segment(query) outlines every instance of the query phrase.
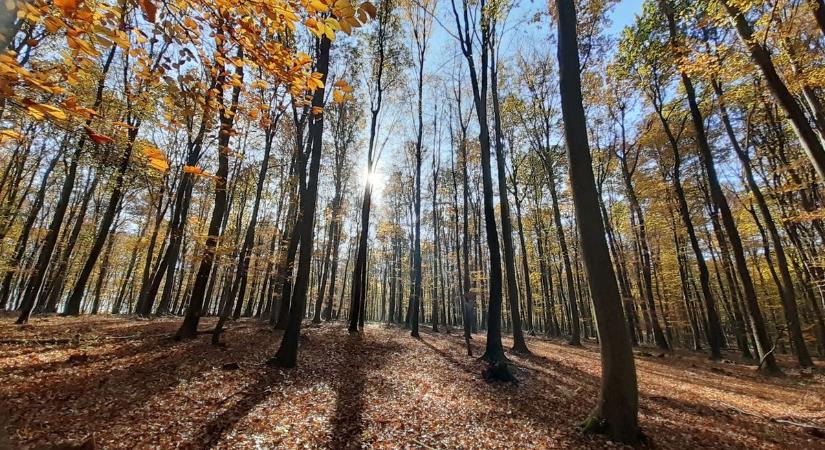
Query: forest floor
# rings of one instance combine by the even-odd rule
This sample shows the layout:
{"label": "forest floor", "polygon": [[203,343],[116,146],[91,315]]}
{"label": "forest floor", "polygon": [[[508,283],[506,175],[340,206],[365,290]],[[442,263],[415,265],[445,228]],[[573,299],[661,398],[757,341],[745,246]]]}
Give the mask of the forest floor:
{"label": "forest floor", "polygon": [[[600,370],[598,347],[591,342],[578,349],[557,341],[528,336],[532,356],[510,355],[519,384],[490,384],[481,379],[484,363],[468,356],[458,329],[451,335],[424,330],[420,340],[411,339],[405,329],[371,323],[362,335],[349,336],[341,323],[305,327],[297,368],[286,371],[266,368],[262,363],[276,351],[281,333],[250,319],[232,323],[223,337],[225,348],[210,346],[209,335],[181,343],[171,339],[179,319],[140,320],[100,316],[76,318],[36,317],[26,326],[15,326],[11,317],[0,318],[0,422],[0,448],[47,448],[94,439],[95,448],[412,448],[435,449],[472,448],[619,448],[603,437],[585,435],[576,427],[596,402]],[[767,378],[755,373],[754,366],[732,361],[710,362],[704,355],[681,352],[661,356],[647,349],[649,356],[637,356],[640,391],[640,422],[650,448],[825,448],[825,377],[822,364],[813,373],[789,369],[783,378]],[[473,339],[476,354],[483,352],[483,334]],[[210,318],[201,325],[205,329],[214,323]]]}

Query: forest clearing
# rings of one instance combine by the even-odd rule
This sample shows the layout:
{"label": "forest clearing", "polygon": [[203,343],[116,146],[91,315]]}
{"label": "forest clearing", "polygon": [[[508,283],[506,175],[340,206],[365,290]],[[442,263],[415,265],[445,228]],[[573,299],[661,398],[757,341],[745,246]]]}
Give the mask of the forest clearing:
{"label": "forest clearing", "polygon": [[[226,347],[212,347],[205,336],[189,342],[174,342],[175,321],[166,319],[135,320],[102,316],[71,319],[55,317],[39,319],[23,330],[4,318],[0,327],[0,411],[12,411],[7,426],[14,442],[30,447],[59,443],[79,443],[93,436],[99,448],[408,448],[513,448],[619,448],[605,438],[585,435],[576,425],[587,413],[598,390],[598,348],[591,343],[573,348],[562,341],[527,337],[533,355],[510,354],[519,385],[481,382],[485,363],[466,354],[460,335],[422,329],[420,340],[410,340],[401,327],[369,323],[362,335],[349,335],[339,323],[308,327],[302,339],[303,363],[293,371],[266,368],[264,363],[277,344],[280,333],[253,320],[242,320],[228,329]],[[701,354],[682,352],[664,354],[646,349],[647,356],[637,356],[640,390],[640,422],[650,448],[789,448],[806,449],[825,448],[825,390],[822,373],[791,371],[782,379],[760,376],[752,366],[728,360],[714,363]],[[68,343],[45,343],[41,339],[66,339]],[[483,348],[481,335],[472,344]]]}
{"label": "forest clearing", "polygon": [[479,449],[651,447],[825,449],[825,0],[4,0],[0,16],[0,449],[343,448]]}

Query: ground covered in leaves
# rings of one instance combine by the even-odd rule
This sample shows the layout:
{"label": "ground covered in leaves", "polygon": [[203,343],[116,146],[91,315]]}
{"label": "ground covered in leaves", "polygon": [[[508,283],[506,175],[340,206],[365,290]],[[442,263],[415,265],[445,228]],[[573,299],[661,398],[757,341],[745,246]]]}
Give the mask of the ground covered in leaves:
{"label": "ground covered in leaves", "polygon": [[[403,328],[369,325],[363,335],[350,336],[339,323],[305,327],[298,368],[286,371],[265,368],[263,363],[277,348],[280,334],[255,321],[234,322],[223,337],[224,348],[211,346],[207,335],[182,343],[171,339],[179,321],[171,319],[139,320],[112,317],[36,318],[27,326],[16,326],[9,316],[0,321],[0,448],[41,448],[93,439],[96,448],[476,448],[606,448],[619,446],[600,437],[582,435],[576,426],[594,404],[598,390],[599,356],[595,343],[576,349],[557,341],[528,337],[533,356],[510,355],[519,384],[489,384],[482,380],[483,363],[466,355],[461,336],[423,332],[420,340],[411,339]],[[766,378],[754,372],[755,367],[730,361],[710,362],[703,355],[682,353],[663,355],[653,352],[637,355],[640,387],[640,420],[650,448],[825,448],[825,381],[821,367],[812,373],[789,370],[784,378]],[[472,341],[478,355],[483,348],[483,335]]]}

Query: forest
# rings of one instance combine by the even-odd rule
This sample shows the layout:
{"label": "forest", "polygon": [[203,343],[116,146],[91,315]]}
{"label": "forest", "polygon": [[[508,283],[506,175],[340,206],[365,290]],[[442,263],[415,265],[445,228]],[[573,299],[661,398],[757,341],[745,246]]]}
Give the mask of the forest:
{"label": "forest", "polygon": [[219,448],[443,449],[552,448],[825,448],[825,0],[5,0],[0,16],[0,449]]}

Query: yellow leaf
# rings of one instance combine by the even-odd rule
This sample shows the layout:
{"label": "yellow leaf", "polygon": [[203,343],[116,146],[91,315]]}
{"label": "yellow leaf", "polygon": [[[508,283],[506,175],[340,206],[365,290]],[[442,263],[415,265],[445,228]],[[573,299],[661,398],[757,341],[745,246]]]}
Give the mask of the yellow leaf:
{"label": "yellow leaf", "polygon": [[18,140],[22,138],[22,135],[18,132],[13,130],[7,129],[3,129],[5,130],[0,130],[0,143],[8,142],[6,141],[11,140]]}
{"label": "yellow leaf", "polygon": [[149,166],[161,172],[165,172],[169,170],[169,165],[165,160],[159,159],[151,159],[149,162]]}
{"label": "yellow leaf", "polygon": [[286,20],[293,21],[291,22],[296,22],[300,20],[299,18],[293,11],[289,10],[280,10],[280,12]]}
{"label": "yellow leaf", "polygon": [[330,8],[324,3],[320,0],[311,0],[310,2],[310,6],[319,12],[327,12]]}
{"label": "yellow leaf", "polygon": [[119,31],[110,35],[111,40],[115,42],[117,45],[123,49],[127,49],[131,46],[127,36],[122,32]]}
{"label": "yellow leaf", "polygon": [[337,31],[341,29],[341,28],[337,20],[331,17],[330,18],[326,18],[325,21],[324,21],[327,27],[333,29],[331,30]]}
{"label": "yellow leaf", "polygon": [[75,49],[90,56],[99,57],[100,53],[96,50],[94,46],[84,40],[75,38],[70,35],[67,35],[67,40],[69,48]]}
{"label": "yellow leaf", "polygon": [[147,158],[152,159],[163,159],[164,157],[163,153],[156,147],[149,145],[145,147],[144,146],[143,152]]}
{"label": "yellow leaf", "polygon": [[41,104],[35,102],[28,99],[24,99],[23,102],[31,116],[38,120],[42,119],[46,116],[56,120],[66,120],[68,117],[64,111],[51,105]]}

